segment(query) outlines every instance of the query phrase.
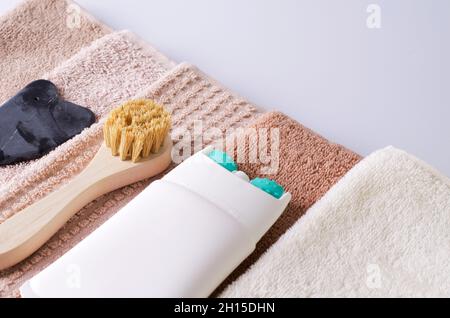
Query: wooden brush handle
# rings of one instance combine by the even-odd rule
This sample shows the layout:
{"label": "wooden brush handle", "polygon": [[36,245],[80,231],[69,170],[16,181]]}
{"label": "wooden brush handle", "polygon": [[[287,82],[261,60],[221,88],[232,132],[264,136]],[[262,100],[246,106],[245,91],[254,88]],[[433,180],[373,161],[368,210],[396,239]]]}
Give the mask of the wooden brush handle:
{"label": "wooden brush handle", "polygon": [[13,266],[32,254],[46,242],[74,215],[87,204],[104,194],[133,183],[156,175],[162,172],[171,164],[171,139],[167,137],[160,152],[136,163],[129,161],[122,161],[117,157],[113,157],[106,146],[102,145],[96,156],[86,169],[71,182],[10,218],[0,225],[0,270]]}

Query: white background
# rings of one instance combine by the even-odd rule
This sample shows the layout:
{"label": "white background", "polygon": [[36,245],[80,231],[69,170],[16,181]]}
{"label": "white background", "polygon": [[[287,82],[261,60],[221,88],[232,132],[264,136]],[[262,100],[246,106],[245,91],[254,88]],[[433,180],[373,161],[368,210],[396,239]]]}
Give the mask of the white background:
{"label": "white background", "polygon": [[[415,154],[450,176],[450,0],[388,0],[384,1],[348,0],[160,0],[77,0],[79,4],[114,29],[128,29],[136,33],[174,60],[193,63],[231,89],[264,108],[281,110],[331,140],[342,144],[363,155],[391,144]],[[381,29],[369,29],[366,24],[367,7],[371,2],[381,6]],[[0,13],[14,6],[19,0],[0,0]]]}

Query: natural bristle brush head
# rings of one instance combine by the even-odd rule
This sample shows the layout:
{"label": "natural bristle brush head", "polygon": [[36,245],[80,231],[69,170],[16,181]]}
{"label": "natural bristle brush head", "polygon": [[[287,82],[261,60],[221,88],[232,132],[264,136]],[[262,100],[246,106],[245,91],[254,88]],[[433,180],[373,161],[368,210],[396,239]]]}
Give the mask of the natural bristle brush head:
{"label": "natural bristle brush head", "polygon": [[135,162],[147,157],[152,153],[158,153],[171,127],[171,116],[163,107],[148,99],[140,99],[127,102],[110,113],[104,125],[104,138],[106,146],[110,148],[113,156],[120,156],[121,160],[126,160],[130,159]]}

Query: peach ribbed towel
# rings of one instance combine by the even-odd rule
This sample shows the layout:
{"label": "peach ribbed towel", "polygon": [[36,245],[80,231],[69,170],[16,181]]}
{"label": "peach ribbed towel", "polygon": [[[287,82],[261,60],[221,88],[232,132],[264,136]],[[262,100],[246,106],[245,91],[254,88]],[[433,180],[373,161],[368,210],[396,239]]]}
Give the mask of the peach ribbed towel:
{"label": "peach ribbed towel", "polygon": [[70,1],[60,0],[27,0],[9,13],[0,18],[0,105],[30,82],[36,79],[44,73],[50,71],[62,62],[74,55],[82,48],[90,44],[93,40],[97,39],[110,32],[109,28],[98,22]]}

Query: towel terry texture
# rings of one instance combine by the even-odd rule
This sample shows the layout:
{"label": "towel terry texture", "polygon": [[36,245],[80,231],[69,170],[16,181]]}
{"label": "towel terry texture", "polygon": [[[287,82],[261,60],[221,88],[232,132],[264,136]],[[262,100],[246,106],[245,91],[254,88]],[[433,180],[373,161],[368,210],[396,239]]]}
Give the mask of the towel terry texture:
{"label": "towel terry texture", "polygon": [[[91,109],[96,114],[98,122],[41,159],[13,166],[0,168],[0,223],[70,181],[92,160],[102,141],[102,123],[109,111],[129,99],[143,97],[152,99],[164,105],[172,113],[174,148],[187,150],[178,146],[194,146],[186,156],[225,136],[231,130],[245,127],[271,129],[279,129],[280,135],[278,169],[267,176],[277,181],[293,194],[293,200],[281,218],[260,242],[255,252],[235,271],[219,290],[234,280],[253,264],[304,212],[362,158],[339,145],[333,144],[279,112],[262,115],[256,108],[189,64],[176,65],[164,56],[128,32],[111,33],[109,29],[92,19],[88,14],[81,12],[81,23],[75,30],[67,25],[68,14],[73,14],[72,3],[61,0],[29,0],[0,20],[2,42],[8,43],[0,49],[0,67],[4,72],[0,100],[7,98],[36,77],[49,79],[57,85],[63,98]],[[21,284],[51,263],[88,235],[144,189],[153,179],[139,182],[105,195],[91,203],[74,216],[53,238],[31,257],[10,269],[0,272],[0,296],[16,297]],[[240,169],[248,173],[252,178],[264,176],[265,159],[258,163],[240,162]],[[246,155],[259,145],[262,137],[255,141],[244,134],[236,134],[238,141],[247,141],[244,151]],[[201,133],[211,128],[218,128],[220,134],[201,139],[200,148],[195,148]],[[176,130],[189,133],[178,136]],[[16,80],[8,81],[8,77],[14,76]],[[37,46],[36,38],[41,41]]]}
{"label": "towel terry texture", "polygon": [[[105,80],[111,76],[105,73],[105,79],[100,81],[96,76],[86,79],[90,84],[84,84],[92,88],[96,87],[101,91],[102,98],[97,101],[99,107],[95,109],[99,115],[106,114],[110,107],[104,108],[110,103],[105,103],[104,99],[109,93],[122,91],[122,95],[111,97],[111,106],[117,106],[131,91],[130,84],[148,82],[147,88],[143,88],[133,96],[150,98],[164,105],[172,113],[174,128],[187,128],[190,132],[196,120],[202,120],[203,129],[217,127],[224,131],[230,127],[243,127],[260,115],[256,108],[227,90],[192,66],[183,63],[170,70],[162,77],[151,85],[152,80],[144,76],[155,76],[157,71],[146,69],[142,58],[137,61],[123,61],[124,65],[130,65],[133,75],[122,74],[123,79],[117,85],[103,86]],[[145,188],[153,180],[146,180],[136,184],[125,187],[99,198],[84,208],[75,216],[44,246],[28,259],[12,268],[0,273],[0,296],[19,297],[18,289],[22,283],[50,264],[103,223]],[[24,207],[32,203],[35,198],[43,195],[65,183],[78,173],[92,158],[102,141],[100,125],[90,128],[69,144],[61,146],[33,168],[25,185],[30,189],[37,184],[32,197],[27,197],[15,204],[15,211],[9,211],[8,216],[17,211],[17,207]],[[86,62],[96,50],[89,50],[81,53],[80,59],[75,58],[58,71],[52,73],[51,78],[67,79],[76,68],[72,66],[76,62],[90,69],[95,65]],[[70,95],[76,98],[80,91],[84,91],[82,100],[95,101],[98,96],[88,93],[88,89],[84,90],[83,82],[78,82],[76,76],[72,80],[76,88],[63,90],[65,95]],[[122,60],[101,55],[92,59],[105,66],[113,67]],[[14,192],[20,179],[8,185],[9,202],[15,201],[18,196]],[[131,52],[121,52],[121,56],[128,54],[137,54],[145,52],[134,47]],[[95,47],[110,50],[111,46],[100,45]],[[112,35],[108,38],[123,38],[123,36]],[[98,73],[84,70],[86,74]],[[3,201],[3,208],[10,206]],[[160,72],[165,68],[157,68]]]}
{"label": "towel terry texture", "polygon": [[354,168],[300,219],[248,272],[226,290],[221,296],[228,297],[450,297],[450,289],[450,180],[419,160],[404,152],[391,147],[374,153],[362,161]]}
{"label": "towel terry texture", "polygon": [[23,3],[13,10],[0,18],[0,104],[2,104],[30,82],[37,79],[45,73],[50,71],[67,59],[74,55],[83,47],[89,45],[92,41],[101,37],[110,32],[109,28],[96,21],[73,3],[65,0],[28,0]]}
{"label": "towel terry texture", "polygon": [[[258,177],[264,177],[264,167],[279,167],[265,176],[276,181],[292,194],[292,200],[288,207],[279,219],[260,241],[257,245],[255,252],[245,260],[214,294],[216,296],[223,288],[242,274],[303,215],[307,209],[319,199],[362,158],[360,156],[342,146],[329,141],[285,115],[277,112],[271,112],[263,115],[248,127],[255,129],[259,133],[265,129],[266,133],[255,139],[251,138],[252,130],[237,135],[234,157],[239,163],[237,149],[238,145],[244,145],[243,162],[239,164],[239,169],[247,173],[251,179]],[[274,128],[279,130],[279,158],[275,157],[271,160],[279,161],[275,165],[263,157],[263,153],[271,154],[271,146],[276,140],[271,138],[271,132]],[[259,159],[252,163],[250,159],[249,152],[256,150]],[[268,145],[267,151],[262,151],[264,143]],[[265,142],[260,138],[266,138]]]}

